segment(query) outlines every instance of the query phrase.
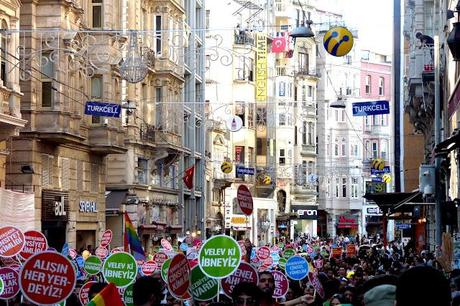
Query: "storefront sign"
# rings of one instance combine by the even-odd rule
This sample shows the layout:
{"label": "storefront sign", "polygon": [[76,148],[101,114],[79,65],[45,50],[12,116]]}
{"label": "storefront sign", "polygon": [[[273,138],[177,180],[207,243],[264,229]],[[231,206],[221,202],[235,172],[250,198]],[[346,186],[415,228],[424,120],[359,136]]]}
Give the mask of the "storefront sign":
{"label": "storefront sign", "polygon": [[238,116],[234,116],[227,119],[226,123],[227,127],[231,132],[235,132],[239,131],[242,127],[243,126],[243,122],[241,118]]}
{"label": "storefront sign", "polygon": [[308,220],[317,220],[318,218],[318,213],[317,206],[303,206],[305,205],[299,206],[294,206],[293,204],[292,209],[293,207],[293,212],[297,213],[297,215],[299,219]]}
{"label": "storefront sign", "polygon": [[366,182],[366,193],[372,194],[373,193],[385,193],[386,191],[387,184],[383,182],[368,182],[370,181]]}
{"label": "storefront sign", "polygon": [[268,47],[267,46],[267,39],[266,34],[257,32],[256,35],[256,101],[265,101],[267,98],[267,54]]}
{"label": "storefront sign", "polygon": [[24,259],[27,259],[33,255],[37,253],[45,251],[48,247],[47,244],[47,240],[43,233],[42,233],[38,231],[31,230],[33,231],[28,231],[24,233],[25,242],[24,247],[20,253],[19,255]]}
{"label": "storefront sign", "polygon": [[102,102],[92,101],[87,101],[85,107],[85,115],[97,116],[114,117],[120,117],[121,109],[121,105],[119,104]]}
{"label": "storefront sign", "polygon": [[100,246],[105,247],[106,247],[111,243],[113,235],[112,231],[109,229],[107,229],[103,234],[100,242]]}
{"label": "storefront sign", "polygon": [[89,297],[89,291],[92,285],[98,283],[95,281],[88,281],[82,286],[79,292],[79,299],[82,305],[86,305],[90,302]]}
{"label": "storefront sign", "polygon": [[256,252],[256,256],[261,260],[265,260],[270,257],[270,249],[266,246],[261,246],[263,247],[259,247]]}
{"label": "storefront sign", "polygon": [[383,114],[389,114],[390,110],[389,101],[383,100],[379,101],[361,102],[352,103],[352,108],[353,116],[367,116]]}
{"label": "storefront sign", "polygon": [[337,217],[337,228],[357,228],[358,226],[358,216],[350,215],[340,215],[338,216]]}
{"label": "storefront sign", "polygon": [[185,255],[179,252],[172,260],[168,270],[167,277],[168,288],[171,294],[175,296],[180,297],[184,295],[187,291],[190,285],[190,270],[187,259]]}
{"label": "storefront sign", "polygon": [[218,280],[210,278],[203,273],[199,267],[200,266],[195,266],[191,271],[191,293],[196,301],[209,301],[216,297],[218,293]]}
{"label": "storefront sign", "polygon": [[21,252],[23,248],[25,243],[25,239],[24,235],[18,228],[10,226],[7,226],[0,228],[0,257],[13,257],[17,255]]}
{"label": "storefront sign", "polygon": [[73,265],[66,257],[59,253],[53,252],[42,252],[31,257],[25,262],[21,271],[19,280],[22,293],[30,302],[40,305],[45,305],[58,304],[68,298],[73,291],[76,283],[76,272]]}
{"label": "storefront sign", "polygon": [[85,213],[97,213],[97,206],[96,202],[92,201],[87,201],[81,200],[79,204],[79,211]]}
{"label": "storefront sign", "polygon": [[382,214],[382,213],[381,209],[377,206],[373,207],[367,207],[366,210],[367,215],[372,215],[381,216]]}
{"label": "storefront sign", "polygon": [[248,188],[244,185],[240,185],[238,188],[237,193],[237,200],[242,212],[246,215],[248,216],[252,214],[253,210],[253,199],[251,193]]}
{"label": "storefront sign", "polygon": [[243,227],[245,227],[249,225],[249,221],[248,221],[247,217],[243,216],[234,216],[232,217],[231,218],[231,222],[232,226]]}
{"label": "storefront sign", "polygon": [[239,244],[232,237],[223,235],[216,235],[207,240],[203,245],[199,253],[199,265],[205,275],[212,278],[224,278],[232,274],[239,266],[241,259],[241,252]]}
{"label": "storefront sign", "polygon": [[371,169],[371,175],[382,175],[387,173],[391,173],[390,168],[389,166],[385,166],[383,169],[383,170],[372,168]]}
{"label": "storefront sign", "polygon": [[275,283],[275,289],[272,296],[274,298],[281,298],[285,296],[288,291],[289,287],[289,281],[287,277],[280,271],[272,271]]}
{"label": "storefront sign", "polygon": [[156,262],[152,261],[148,261],[144,263],[141,268],[142,273],[146,276],[150,276],[151,275],[157,270],[158,266]]}
{"label": "storefront sign", "polygon": [[229,276],[225,278],[221,281],[222,288],[225,294],[231,298],[234,287],[238,284],[242,282],[246,282],[253,283],[257,285],[259,280],[258,273],[253,266],[245,262],[241,262],[238,268],[234,272],[234,273]]}
{"label": "storefront sign", "polygon": [[112,282],[118,287],[126,287],[130,284],[136,279],[137,271],[137,264],[135,258],[130,254],[123,252],[112,254],[105,260],[102,271],[104,278],[108,283]]}
{"label": "storefront sign", "polygon": [[240,166],[242,165],[237,165],[236,168],[236,174],[239,175],[254,175],[255,173],[255,168]]}
{"label": "storefront sign", "polygon": [[101,269],[102,263],[101,259],[97,256],[90,256],[85,260],[84,267],[85,271],[90,275],[95,275],[99,273]]}
{"label": "storefront sign", "polygon": [[0,299],[5,300],[11,299],[17,295],[20,289],[19,282],[19,277],[18,272],[13,269],[10,267],[2,267],[4,268],[0,268],[0,278],[2,279],[3,283],[3,291],[0,295]]}
{"label": "storefront sign", "polygon": [[293,280],[297,280],[299,281],[307,277],[309,271],[309,267],[308,263],[306,259],[300,256],[293,256],[287,260],[285,268],[286,274],[287,276]]}
{"label": "storefront sign", "polygon": [[42,191],[42,221],[68,221],[69,202],[68,193],[64,192],[56,191]]}

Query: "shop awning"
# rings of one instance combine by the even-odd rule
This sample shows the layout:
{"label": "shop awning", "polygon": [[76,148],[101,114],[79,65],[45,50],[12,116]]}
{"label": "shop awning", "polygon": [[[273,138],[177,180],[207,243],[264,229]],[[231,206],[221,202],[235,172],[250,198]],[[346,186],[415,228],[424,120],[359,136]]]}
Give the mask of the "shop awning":
{"label": "shop awning", "polygon": [[435,147],[434,151],[436,155],[441,155],[448,154],[453,150],[457,149],[460,145],[460,131],[458,130],[454,130],[453,135],[440,143]]}
{"label": "shop awning", "polygon": [[106,194],[106,211],[119,211],[122,204],[125,203],[126,197],[127,193],[128,195],[128,190],[116,190],[114,191],[108,191]]}
{"label": "shop awning", "polygon": [[417,191],[406,193],[407,192],[388,193],[366,193],[364,196],[365,199],[375,202],[383,212],[387,214],[388,216],[396,212],[412,212],[414,205],[433,205],[436,203],[427,203],[423,201],[422,192]]}

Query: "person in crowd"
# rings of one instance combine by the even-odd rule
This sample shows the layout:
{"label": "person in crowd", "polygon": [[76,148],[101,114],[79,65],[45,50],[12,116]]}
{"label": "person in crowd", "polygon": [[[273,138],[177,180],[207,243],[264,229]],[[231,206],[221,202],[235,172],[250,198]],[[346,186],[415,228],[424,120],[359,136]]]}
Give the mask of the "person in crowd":
{"label": "person in crowd", "polygon": [[148,276],[144,276],[137,279],[133,286],[133,302],[135,306],[159,306],[163,297],[162,291],[163,287],[159,280],[155,278]]}
{"label": "person in crowd", "polygon": [[396,286],[392,285],[388,285],[384,284],[385,285],[380,285],[373,288],[368,291],[364,294],[364,306],[394,306],[395,302]]}
{"label": "person in crowd", "polygon": [[232,298],[233,306],[256,306],[260,304],[262,293],[258,286],[252,283],[246,282],[241,282],[234,287],[232,294]]}
{"label": "person in crowd", "polygon": [[260,305],[273,305],[273,298],[272,296],[275,288],[275,284],[273,275],[272,273],[268,271],[264,271],[264,272],[259,273],[259,280],[258,287],[261,291],[262,292],[260,301]]}

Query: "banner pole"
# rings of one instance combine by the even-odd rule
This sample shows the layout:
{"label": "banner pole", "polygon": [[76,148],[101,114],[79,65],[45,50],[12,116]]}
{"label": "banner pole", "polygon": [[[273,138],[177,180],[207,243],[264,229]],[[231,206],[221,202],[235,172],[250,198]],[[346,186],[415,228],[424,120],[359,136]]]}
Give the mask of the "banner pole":
{"label": "banner pole", "polygon": [[217,292],[218,290],[217,297],[217,302],[220,302],[220,280],[218,280],[217,283]]}

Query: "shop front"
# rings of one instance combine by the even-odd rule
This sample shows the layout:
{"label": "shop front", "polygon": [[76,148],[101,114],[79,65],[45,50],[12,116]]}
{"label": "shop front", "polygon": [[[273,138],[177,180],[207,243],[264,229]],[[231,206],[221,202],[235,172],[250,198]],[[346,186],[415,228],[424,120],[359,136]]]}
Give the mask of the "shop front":
{"label": "shop front", "polygon": [[230,232],[231,236],[237,240],[242,240],[248,238],[250,238],[251,226],[250,219],[244,215],[240,214],[241,215],[232,215],[230,218]]}
{"label": "shop front", "polygon": [[75,246],[77,250],[85,250],[94,251],[98,244],[99,233],[105,230],[105,216],[100,211],[100,203],[98,203],[98,198],[86,195],[76,200],[77,217],[75,221],[76,227],[76,233]]}
{"label": "shop front", "polygon": [[69,214],[70,216],[69,205],[69,193],[55,190],[43,190],[42,195],[41,212],[42,230],[48,241],[49,246],[54,248],[60,251],[66,240],[66,235],[68,228]]}
{"label": "shop front", "polygon": [[359,229],[359,215],[355,214],[343,214],[341,215],[337,215],[336,218],[336,231],[337,235],[352,236],[354,236],[358,233]]}
{"label": "shop front", "polygon": [[318,207],[313,205],[296,205],[291,207],[293,211],[296,215],[296,219],[290,222],[293,224],[294,236],[302,236],[306,235],[312,237],[317,237],[318,217]]}
{"label": "shop front", "polygon": [[364,229],[363,233],[370,237],[373,237],[378,235],[382,236],[383,232],[383,225],[382,212],[380,208],[376,205],[364,205],[363,208],[364,225]]}

